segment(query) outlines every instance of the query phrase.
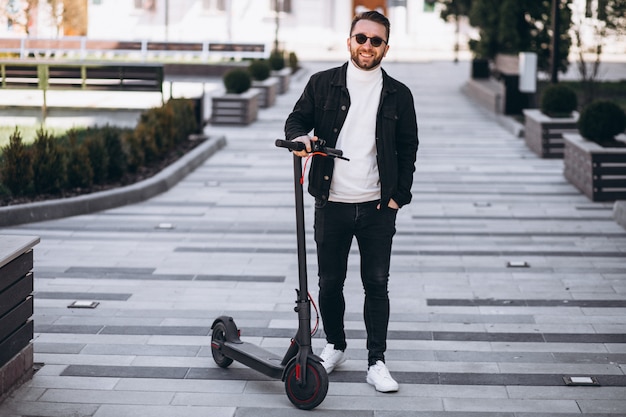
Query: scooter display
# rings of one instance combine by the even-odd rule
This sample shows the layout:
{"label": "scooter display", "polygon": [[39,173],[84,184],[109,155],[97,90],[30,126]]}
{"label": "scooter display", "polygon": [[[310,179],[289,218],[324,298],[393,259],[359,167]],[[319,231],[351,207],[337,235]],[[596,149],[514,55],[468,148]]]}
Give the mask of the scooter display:
{"label": "scooter display", "polygon": [[[240,340],[240,331],[231,316],[220,316],[212,323],[211,349],[213,358],[218,366],[226,368],[236,361],[272,378],[283,380],[288,399],[299,409],[310,410],[322,403],[326,396],[329,382],[327,373],[321,363],[321,359],[313,353],[311,343],[312,338],[311,327],[311,301],[308,288],[305,233],[304,215],[302,158],[293,155],[298,265],[299,287],[296,291],[297,295],[295,311],[298,316],[298,328],[295,336],[291,339],[291,343],[283,357],[278,356],[254,344]],[[312,149],[311,154],[344,159],[340,150],[327,147],[322,139],[311,143]],[[294,151],[304,150],[304,143],[276,139],[275,146]]]}

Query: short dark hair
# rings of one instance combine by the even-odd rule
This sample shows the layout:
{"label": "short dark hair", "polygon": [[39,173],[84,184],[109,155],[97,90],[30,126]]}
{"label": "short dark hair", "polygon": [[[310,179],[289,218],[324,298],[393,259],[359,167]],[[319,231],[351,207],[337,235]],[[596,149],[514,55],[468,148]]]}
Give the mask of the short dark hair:
{"label": "short dark hair", "polygon": [[361,20],[369,20],[380,24],[384,26],[386,30],[387,41],[389,40],[390,30],[390,23],[387,17],[380,13],[376,11],[367,11],[357,15],[353,18],[350,31],[351,36],[357,22]]}

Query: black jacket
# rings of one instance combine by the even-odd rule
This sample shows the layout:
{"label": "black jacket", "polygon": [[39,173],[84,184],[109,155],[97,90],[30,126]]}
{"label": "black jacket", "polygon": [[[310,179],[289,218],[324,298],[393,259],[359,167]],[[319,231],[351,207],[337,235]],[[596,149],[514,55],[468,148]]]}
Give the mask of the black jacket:
{"label": "black jacket", "polygon": [[[376,124],[376,140],[377,158],[381,188],[381,203],[385,208],[391,198],[400,206],[408,204],[412,199],[411,189],[418,145],[417,126],[413,97],[408,87],[391,77],[383,70],[383,84]],[[328,147],[335,147],[339,133],[344,123],[350,103],[350,99],[346,85],[347,63],[342,66],[317,73],[311,77],[285,124],[285,136],[288,141],[307,134],[313,130],[313,135],[325,140]],[[310,167],[308,192],[316,198],[318,204],[325,204],[328,198],[335,159],[314,155]]]}

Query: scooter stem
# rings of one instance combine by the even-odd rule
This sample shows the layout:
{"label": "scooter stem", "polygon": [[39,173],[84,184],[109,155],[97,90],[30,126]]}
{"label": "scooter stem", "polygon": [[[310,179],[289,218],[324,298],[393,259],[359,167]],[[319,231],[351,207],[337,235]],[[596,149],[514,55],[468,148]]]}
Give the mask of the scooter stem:
{"label": "scooter stem", "polygon": [[294,183],[295,193],[296,219],[297,244],[298,264],[299,287],[298,296],[298,302],[308,301],[308,286],[307,273],[305,219],[304,212],[303,186],[300,180],[303,174],[301,157],[293,155],[294,163]]}

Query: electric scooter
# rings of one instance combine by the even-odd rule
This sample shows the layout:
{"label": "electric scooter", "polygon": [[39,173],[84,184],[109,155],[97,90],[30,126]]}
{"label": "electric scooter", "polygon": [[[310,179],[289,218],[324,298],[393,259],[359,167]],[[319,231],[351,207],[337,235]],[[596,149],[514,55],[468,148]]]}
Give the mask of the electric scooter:
{"label": "electric scooter", "polygon": [[[296,290],[297,296],[295,311],[298,316],[298,330],[283,358],[256,345],[240,340],[240,332],[231,316],[219,316],[212,324],[211,350],[213,358],[218,366],[226,369],[235,360],[272,378],[284,381],[286,393],[290,401],[299,409],[309,410],[318,406],[326,397],[329,382],[327,372],[321,363],[321,359],[313,353],[311,343],[311,300],[308,291],[305,237],[303,192],[302,177],[302,158],[294,155],[294,177],[299,285]],[[311,143],[313,154],[344,159],[340,150],[326,147],[323,139]],[[278,139],[275,143],[276,146],[294,151],[304,150],[305,144]]]}

